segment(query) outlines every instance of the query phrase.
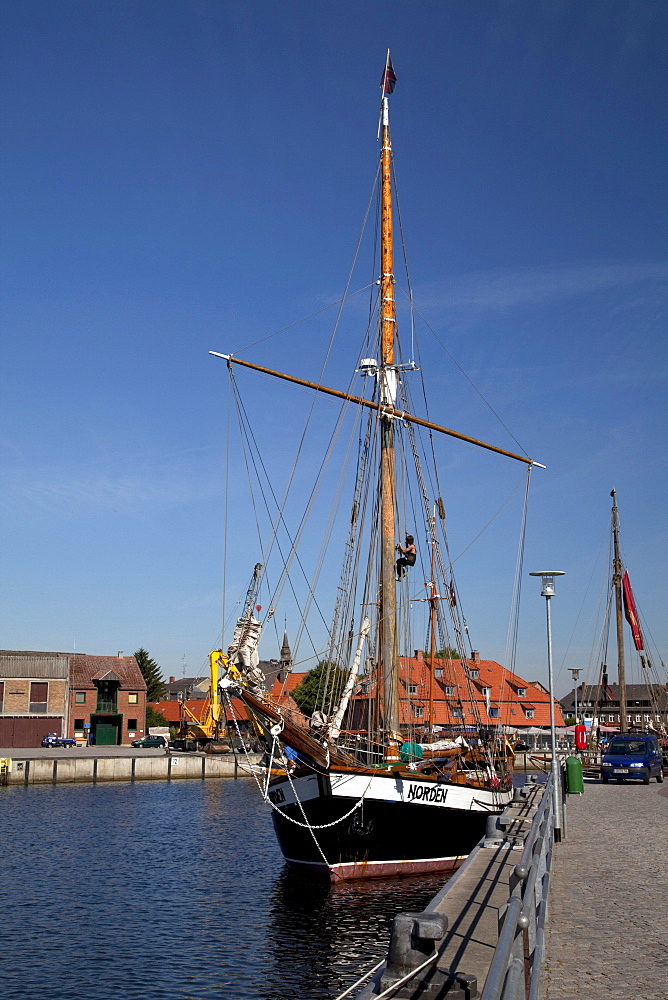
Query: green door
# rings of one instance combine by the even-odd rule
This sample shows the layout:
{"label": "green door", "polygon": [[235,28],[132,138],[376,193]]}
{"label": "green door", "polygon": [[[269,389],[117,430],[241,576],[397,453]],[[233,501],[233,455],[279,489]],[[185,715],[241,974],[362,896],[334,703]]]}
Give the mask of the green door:
{"label": "green door", "polygon": [[95,730],[95,742],[97,746],[112,745],[116,745],[117,741],[117,729],[115,725],[103,724],[98,723]]}

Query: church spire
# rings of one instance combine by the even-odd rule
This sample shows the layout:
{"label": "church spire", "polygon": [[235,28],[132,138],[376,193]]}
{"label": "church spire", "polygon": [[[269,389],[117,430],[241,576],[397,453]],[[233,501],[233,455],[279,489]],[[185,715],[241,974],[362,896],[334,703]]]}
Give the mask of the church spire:
{"label": "church spire", "polygon": [[283,642],[280,653],[280,667],[278,676],[281,683],[285,683],[287,676],[292,672],[292,655],[288,639],[287,630],[287,621],[284,630]]}
{"label": "church spire", "polygon": [[281,671],[289,672],[292,665],[292,655],[288,640],[287,629],[284,630],[283,644],[280,653]]}

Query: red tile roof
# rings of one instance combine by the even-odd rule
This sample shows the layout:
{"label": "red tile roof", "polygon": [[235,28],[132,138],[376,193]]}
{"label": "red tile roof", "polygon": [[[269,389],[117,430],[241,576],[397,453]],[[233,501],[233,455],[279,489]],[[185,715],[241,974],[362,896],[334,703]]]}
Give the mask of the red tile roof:
{"label": "red tile roof", "polygon": [[[434,669],[442,671],[442,675],[433,679],[434,725],[471,724],[476,723],[471,694],[483,724],[511,726],[548,726],[550,722],[549,695],[541,685],[526,681],[493,660],[466,661],[464,666],[460,660],[436,660]],[[417,657],[400,657],[400,724],[407,725],[426,722],[429,708],[429,665],[420,652]],[[359,702],[367,699],[375,691],[375,677],[359,680],[352,699]],[[487,715],[487,698],[482,693],[482,688],[490,688],[489,709],[498,709],[498,716]],[[560,704],[555,698],[555,721],[557,725],[564,725]],[[470,671],[478,671],[478,676],[470,681],[470,691],[465,666]],[[453,709],[463,709],[463,716],[453,715]],[[526,690],[526,696],[519,697],[517,688]],[[532,717],[526,717],[525,709],[534,712]],[[454,688],[453,694],[446,694],[446,688]],[[423,709],[421,716],[415,712],[415,707]],[[366,686],[367,694],[359,690]],[[409,686],[415,689],[411,694],[408,690]]]}
{"label": "red tile roof", "polygon": [[278,696],[282,694],[290,694],[306,677],[308,672],[293,672],[288,674],[284,682],[280,682],[277,677],[271,688],[271,692],[272,696]]}
{"label": "red tile roof", "polygon": [[[174,700],[161,700],[148,703],[151,707],[161,714],[170,723],[180,724],[181,712],[181,702]],[[196,700],[189,700],[184,703],[198,720],[200,719],[200,713],[206,701],[202,699]]]}
{"label": "red tile roof", "polygon": [[83,654],[70,654],[70,687],[94,687],[93,681],[101,679],[108,671],[113,671],[118,677],[123,688],[127,689],[146,690],[146,684],[137,664],[135,657],[102,656]]}
{"label": "red tile roof", "polygon": [[[176,724],[180,722],[182,701],[174,700],[162,700],[149,703],[152,707],[162,714],[167,721]],[[244,719],[248,718],[246,707],[240,699],[231,698],[232,713],[226,708],[225,719]],[[197,720],[201,719],[207,704],[207,699],[195,699],[184,702],[188,709]]]}

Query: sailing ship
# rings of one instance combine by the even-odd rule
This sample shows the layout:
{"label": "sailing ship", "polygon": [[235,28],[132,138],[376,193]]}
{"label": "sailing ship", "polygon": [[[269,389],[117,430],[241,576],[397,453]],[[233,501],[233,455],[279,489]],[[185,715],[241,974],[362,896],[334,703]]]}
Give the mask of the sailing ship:
{"label": "sailing ship", "polygon": [[[476,696],[470,638],[450,560],[437,470],[424,471],[431,452],[418,442],[418,432],[455,437],[524,464],[528,475],[537,462],[440,425],[417,413],[409,393],[410,377],[420,369],[412,360],[400,361],[395,280],[393,226],[393,180],[389,101],[396,79],[388,51],[381,84],[378,223],[380,242],[375,298],[365,340],[356,367],[367,395],[356,395],[258,365],[229,354],[210,352],[226,361],[232,385],[238,367],[255,370],[339,399],[357,414],[357,452],[341,573],[320,676],[320,705],[307,722],[264,693],[257,668],[257,646],[262,627],[253,598],[246,605],[227,653],[221,695],[241,697],[263,734],[268,749],[262,792],[270,807],[277,837],[286,862],[303,870],[338,880],[452,871],[458,867],[484,834],[488,817],[501,812],[512,798],[512,753],[501,726],[481,717]],[[431,696],[428,715],[409,724],[406,718],[407,692],[399,669],[411,612],[421,601],[427,611],[430,685],[436,665],[456,661],[468,701],[476,713],[473,724],[435,733]],[[418,516],[424,521],[426,584],[413,583],[410,558],[396,560],[408,525]],[[402,462],[414,462],[413,487],[417,500],[409,511]],[[439,660],[446,637],[454,644]],[[282,526],[286,518],[280,506],[275,523]]]}
{"label": "sailing ship", "polygon": [[[668,752],[668,740],[665,687],[648,651],[630,578],[621,556],[619,513],[616,490],[609,492],[612,499],[610,561],[608,596],[602,631],[601,647],[596,682],[590,685],[583,684],[580,690],[580,709],[588,731],[588,758],[599,756],[600,740],[607,733],[618,732],[624,734],[632,730],[654,732]],[[628,683],[624,628],[625,619],[629,626],[633,649],[637,655],[641,683]],[[609,682],[607,646],[613,615],[613,609],[618,682],[614,685]],[[591,707],[586,717],[584,713],[583,703]],[[615,705],[619,706],[618,713],[609,714]],[[576,701],[576,725],[580,722]]]}

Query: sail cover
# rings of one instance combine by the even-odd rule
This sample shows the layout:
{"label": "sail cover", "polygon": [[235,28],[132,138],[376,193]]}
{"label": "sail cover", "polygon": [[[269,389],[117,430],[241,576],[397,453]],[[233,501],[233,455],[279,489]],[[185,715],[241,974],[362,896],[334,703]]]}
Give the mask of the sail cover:
{"label": "sail cover", "polygon": [[262,628],[262,624],[252,614],[239,619],[235,628],[232,641],[228,648],[228,654],[230,661],[241,670],[257,667],[259,662],[259,657],[257,649]]}
{"label": "sail cover", "polygon": [[625,614],[627,620],[631,628],[632,635],[636,650],[640,651],[644,649],[644,644],[637,610],[629,579],[628,572],[625,571],[622,579],[623,589],[623,598]]}

